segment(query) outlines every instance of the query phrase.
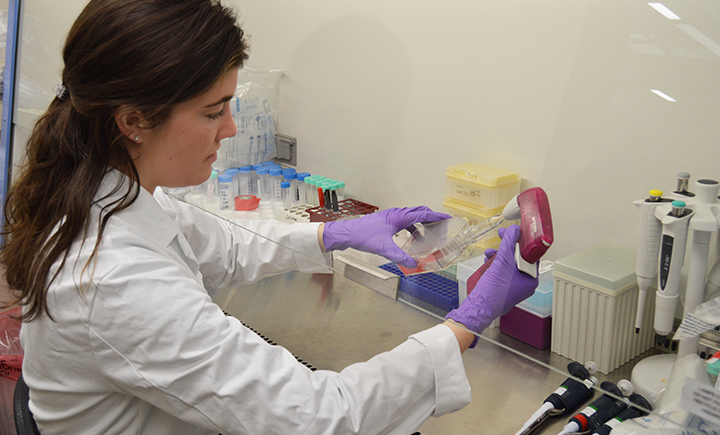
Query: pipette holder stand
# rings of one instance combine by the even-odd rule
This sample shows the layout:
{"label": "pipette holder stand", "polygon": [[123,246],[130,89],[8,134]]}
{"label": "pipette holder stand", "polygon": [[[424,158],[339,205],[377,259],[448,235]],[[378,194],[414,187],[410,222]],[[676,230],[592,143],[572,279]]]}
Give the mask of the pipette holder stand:
{"label": "pipette holder stand", "polygon": [[[688,239],[692,232],[692,244],[689,248],[688,275],[684,303],[684,315],[693,310],[704,301],[705,279],[707,275],[707,267],[709,256],[709,247],[712,233],[717,232],[720,227],[720,201],[718,201],[718,193],[720,186],[716,180],[698,180],[695,184],[695,193],[687,192],[674,192],[668,197],[685,202],[686,208],[692,211],[688,225]],[[661,222],[665,222],[673,207],[671,203],[667,202],[655,208],[655,218]],[[692,344],[692,340],[680,340],[680,350],[679,354],[681,357],[695,352],[697,347],[697,338]],[[687,247],[683,254],[687,254]]]}
{"label": "pipette holder stand", "polygon": [[[688,273],[684,304],[684,315],[694,310],[699,305],[704,302],[704,292],[708,266],[710,242],[713,233],[717,232],[720,227],[720,201],[718,201],[718,193],[720,185],[716,180],[698,180],[695,184],[695,196],[689,196],[673,192],[674,197],[685,202],[687,207],[693,211],[689,224],[689,237],[692,231],[692,244],[689,248]],[[699,337],[684,339],[679,341],[678,358],[697,352],[698,341]],[[663,212],[669,212],[669,205],[664,205],[657,208],[656,216]]]}
{"label": "pipette holder stand", "polygon": [[[690,251],[689,257],[687,261],[688,273],[684,302],[684,315],[692,311],[704,301],[705,282],[708,270],[709,251],[712,234],[717,232],[720,227],[720,203],[718,199],[719,183],[714,180],[698,180],[695,184],[695,192],[673,192],[669,197],[675,200],[685,201],[687,208],[693,212],[688,225],[688,239],[692,233],[692,246],[686,247],[685,254]],[[697,353],[699,337],[679,340],[678,356],[675,358],[668,355],[658,355],[647,358],[636,365],[633,371],[633,379],[636,372],[649,371],[657,371],[660,378],[669,375],[672,365],[677,358]],[[655,217],[661,221],[672,209],[672,204],[664,204],[657,207],[655,211]]]}

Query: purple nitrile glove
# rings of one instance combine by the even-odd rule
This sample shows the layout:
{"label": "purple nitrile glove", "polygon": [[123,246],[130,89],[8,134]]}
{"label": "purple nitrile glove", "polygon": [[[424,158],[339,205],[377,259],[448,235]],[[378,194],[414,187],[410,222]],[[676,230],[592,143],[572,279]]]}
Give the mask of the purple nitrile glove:
{"label": "purple nitrile glove", "polygon": [[323,232],[323,241],[327,251],[340,250],[352,248],[362,251],[380,255],[391,261],[409,268],[416,267],[417,263],[408,254],[401,250],[393,240],[393,236],[401,230],[409,227],[418,222],[424,223],[438,221],[450,218],[447,214],[432,211],[429,207],[420,206],[409,208],[393,208],[370,214],[354,220],[334,221],[326,223]]}
{"label": "purple nitrile glove", "polygon": [[538,284],[538,280],[522,272],[517,268],[514,257],[514,249],[519,236],[520,228],[516,225],[512,225],[507,230],[498,232],[502,239],[499,249],[496,253],[489,249],[485,253],[495,257],[493,262],[478,281],[472,291],[457,309],[452,310],[446,317],[464,325],[469,329],[481,333],[496,318],[507,313],[517,304],[532,295]]}

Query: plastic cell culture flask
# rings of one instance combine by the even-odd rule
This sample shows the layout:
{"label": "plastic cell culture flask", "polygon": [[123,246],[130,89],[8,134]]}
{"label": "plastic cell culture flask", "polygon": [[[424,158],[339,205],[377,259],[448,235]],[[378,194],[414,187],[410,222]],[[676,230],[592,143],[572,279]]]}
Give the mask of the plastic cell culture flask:
{"label": "plastic cell culture flask", "polygon": [[499,226],[504,220],[502,216],[494,216],[483,222],[473,225],[469,224],[465,219],[455,217],[445,220],[424,224],[416,224],[413,228],[409,239],[400,245],[401,249],[411,256],[417,263],[416,268],[407,268],[401,265],[397,265],[405,275],[412,275],[422,273],[444,270],[463,254],[469,246],[481,240],[484,235]]}

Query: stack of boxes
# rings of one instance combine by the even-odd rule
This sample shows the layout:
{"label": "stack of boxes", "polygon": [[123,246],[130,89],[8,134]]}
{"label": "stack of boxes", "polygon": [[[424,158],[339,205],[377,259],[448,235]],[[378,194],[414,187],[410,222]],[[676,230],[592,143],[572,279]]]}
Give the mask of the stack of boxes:
{"label": "stack of boxes", "polygon": [[[512,198],[520,192],[521,177],[519,173],[478,163],[469,162],[452,166],[446,168],[446,195],[443,200],[444,211],[453,216],[465,218],[472,224],[486,221],[490,217],[501,214],[504,207]],[[472,256],[481,256],[486,248],[498,248],[500,241],[496,230],[494,230],[473,246]],[[506,227],[515,222],[504,222],[502,226]]]}

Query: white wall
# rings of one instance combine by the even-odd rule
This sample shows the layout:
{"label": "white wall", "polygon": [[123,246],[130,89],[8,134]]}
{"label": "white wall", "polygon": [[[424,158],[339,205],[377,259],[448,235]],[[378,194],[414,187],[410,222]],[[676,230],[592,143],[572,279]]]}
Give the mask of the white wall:
{"label": "white wall", "polygon": [[[442,2],[426,0],[234,0],[252,47],[249,68],[283,70],[279,131],[297,137],[299,145],[298,167],[348,181],[348,194],[383,207],[425,204],[440,209],[445,190],[444,167],[472,160],[521,172],[524,187],[542,186],[551,199],[557,241],[548,256],[554,260],[604,240],[635,247],[638,219],[632,201],[645,196],[650,188],[672,191],[678,171],[690,172],[693,178],[720,178],[720,80],[720,0],[665,1],[683,20],[669,21],[641,0],[447,0]],[[35,30],[48,54],[48,64],[39,70],[22,70],[49,91],[59,79],[61,42],[85,0],[26,0],[26,12],[37,19]],[[650,92],[658,88],[678,101],[669,102]]]}
{"label": "white wall", "polygon": [[[551,199],[557,242],[548,255],[556,259],[606,239],[634,247],[639,223],[632,201],[645,196],[650,188],[673,190],[677,172],[687,171],[697,178],[720,178],[720,103],[720,25],[720,1],[671,1],[664,3],[683,19],[679,21],[668,20],[642,1],[628,0],[515,0],[503,1],[431,0],[303,1],[235,0],[253,47],[248,66],[258,69],[282,68],[287,76],[282,84],[279,130],[299,138],[299,165],[311,172],[324,172],[347,180],[351,194],[382,206],[425,204],[439,208],[444,192],[444,167],[467,161],[475,161],[519,171],[524,179],[523,187],[542,186]],[[693,26],[713,41],[708,49],[677,26]],[[677,99],[673,104],[649,92],[656,88]]]}

